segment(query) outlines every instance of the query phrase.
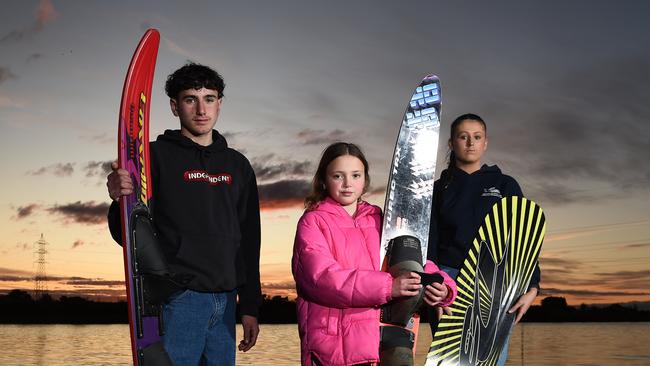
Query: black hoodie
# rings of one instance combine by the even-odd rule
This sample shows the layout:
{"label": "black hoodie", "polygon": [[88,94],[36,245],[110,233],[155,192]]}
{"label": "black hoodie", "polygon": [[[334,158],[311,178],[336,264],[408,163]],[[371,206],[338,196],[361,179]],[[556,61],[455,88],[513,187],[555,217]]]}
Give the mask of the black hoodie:
{"label": "black hoodie", "polygon": [[[240,153],[228,147],[225,138],[213,130],[213,143],[208,146],[199,145],[181,134],[179,130],[168,130],[150,144],[151,160],[151,174],[153,198],[150,205],[154,223],[172,271],[176,276],[192,279],[184,285],[190,289],[203,292],[220,292],[238,289],[241,314],[257,316],[262,299],[259,274],[260,230],[259,202],[255,174],[248,160]],[[111,225],[111,232],[121,239],[118,220],[118,229]],[[112,209],[108,216],[119,215],[119,209]]]}
{"label": "black hoodie", "polygon": [[[448,169],[443,171],[440,179],[434,183],[434,204],[431,220],[429,243],[429,258],[437,264],[460,269],[478,228],[493,205],[503,197],[516,196],[523,196],[521,189],[515,179],[502,173],[496,165],[492,166],[483,165],[479,171],[469,174],[458,168],[453,168],[453,176]],[[530,287],[539,287],[540,273],[538,265],[533,274]]]}

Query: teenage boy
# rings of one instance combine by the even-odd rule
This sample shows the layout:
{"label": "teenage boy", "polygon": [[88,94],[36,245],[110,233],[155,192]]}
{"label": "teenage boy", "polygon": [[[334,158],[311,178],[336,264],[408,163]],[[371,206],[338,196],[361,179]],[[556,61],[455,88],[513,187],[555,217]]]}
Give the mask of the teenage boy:
{"label": "teenage boy", "polygon": [[[255,174],[245,156],[228,146],[224,137],[213,129],[218,119],[223,100],[225,84],[221,76],[211,68],[190,62],[169,75],[165,86],[172,112],[180,120],[180,130],[167,130],[150,144],[151,174],[153,197],[150,207],[160,243],[172,271],[176,277],[187,279],[184,289],[172,295],[163,306],[164,331],[163,344],[174,365],[235,365],[235,302],[238,294],[244,336],[237,348],[245,352],[255,345],[259,331],[257,318],[262,299],[259,274],[260,232],[259,202]],[[114,201],[109,210],[109,226],[116,241],[121,241],[118,198],[133,193],[133,185],[128,172],[113,164],[113,171],[108,175],[107,184],[109,195]]]}

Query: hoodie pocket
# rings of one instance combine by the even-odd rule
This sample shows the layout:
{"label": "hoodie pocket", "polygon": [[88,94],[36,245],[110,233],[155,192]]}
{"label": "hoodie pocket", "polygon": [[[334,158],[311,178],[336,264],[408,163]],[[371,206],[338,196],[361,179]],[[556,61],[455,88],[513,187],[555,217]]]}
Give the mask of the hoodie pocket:
{"label": "hoodie pocket", "polygon": [[237,254],[239,250],[239,239],[223,235],[205,234],[198,235],[183,235],[180,240],[180,247],[176,255],[177,263],[188,269],[200,278],[209,279],[210,286],[219,286],[223,290],[228,288],[231,289],[236,286],[236,270]]}

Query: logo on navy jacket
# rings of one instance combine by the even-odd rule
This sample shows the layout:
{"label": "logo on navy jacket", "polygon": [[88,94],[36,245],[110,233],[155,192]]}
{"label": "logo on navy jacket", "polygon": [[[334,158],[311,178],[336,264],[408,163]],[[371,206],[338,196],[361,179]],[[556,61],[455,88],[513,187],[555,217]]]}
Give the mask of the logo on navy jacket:
{"label": "logo on navy jacket", "polygon": [[498,189],[494,187],[489,187],[491,188],[485,188],[481,196],[484,197],[495,197],[502,198],[502,196],[499,190],[500,189]]}
{"label": "logo on navy jacket", "polygon": [[212,185],[226,184],[230,185],[232,182],[232,177],[229,173],[210,174],[203,170],[193,170],[184,172],[184,180],[188,182],[206,182]]}

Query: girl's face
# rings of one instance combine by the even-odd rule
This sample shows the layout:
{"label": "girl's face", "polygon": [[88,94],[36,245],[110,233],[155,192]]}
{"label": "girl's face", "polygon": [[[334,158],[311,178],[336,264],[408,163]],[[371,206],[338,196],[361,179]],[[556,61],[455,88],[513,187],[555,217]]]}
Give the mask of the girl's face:
{"label": "girl's face", "polygon": [[329,196],[344,207],[348,213],[352,214],[356,211],[357,203],[364,190],[365,184],[365,170],[362,161],[357,157],[350,155],[342,155],[330,162],[326,170],[325,185]]}
{"label": "girl's face", "polygon": [[461,167],[477,165],[480,169],[481,159],[487,148],[487,138],[485,129],[481,122],[473,120],[463,120],[457,127],[449,143],[449,147],[455,154],[457,165],[460,169]]}

